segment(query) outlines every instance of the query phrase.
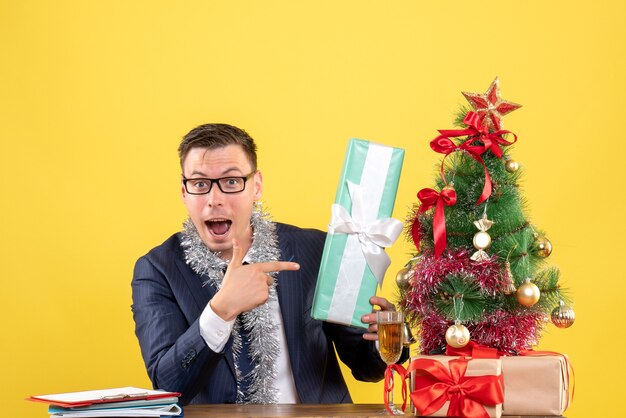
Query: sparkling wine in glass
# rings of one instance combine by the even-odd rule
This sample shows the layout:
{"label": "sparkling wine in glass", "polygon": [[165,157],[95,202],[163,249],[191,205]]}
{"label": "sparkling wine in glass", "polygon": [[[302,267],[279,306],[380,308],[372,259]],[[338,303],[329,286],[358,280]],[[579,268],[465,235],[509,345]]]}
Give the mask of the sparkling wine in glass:
{"label": "sparkling wine in glass", "polygon": [[[378,348],[381,359],[388,365],[396,363],[401,357],[403,346],[403,324],[404,320],[402,312],[386,311],[380,311],[376,314],[378,329]],[[393,390],[388,395],[388,403],[390,408],[394,414],[403,414],[403,412],[395,407],[393,401]],[[393,380],[393,370],[390,378]]]}

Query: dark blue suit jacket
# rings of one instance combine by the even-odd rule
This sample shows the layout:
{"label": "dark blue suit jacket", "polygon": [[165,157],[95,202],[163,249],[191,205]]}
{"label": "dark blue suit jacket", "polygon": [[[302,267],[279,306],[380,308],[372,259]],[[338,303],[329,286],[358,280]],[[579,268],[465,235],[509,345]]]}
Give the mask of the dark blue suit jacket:
{"label": "dark blue suit jacket", "polygon": [[[149,376],[155,388],[182,392],[181,403],[233,403],[236,398],[236,386],[230,339],[222,353],[212,351],[200,335],[198,318],[216,291],[211,285],[202,286],[207,278],[199,276],[185,263],[179,234],[176,234],[137,261],[132,282],[133,300],[132,310],[136,326],[136,332]],[[352,402],[338,364],[333,345],[342,361],[349,367],[357,380],[376,381],[382,379],[385,367],[377,353],[374,344],[361,338],[364,330],[320,321],[311,318],[310,313],[325,237],[323,231],[307,230],[283,224],[276,224],[282,261],[292,259],[300,264],[300,270],[280,272],[277,279],[277,290],[287,341],[289,356],[299,397],[303,403],[339,403]]]}

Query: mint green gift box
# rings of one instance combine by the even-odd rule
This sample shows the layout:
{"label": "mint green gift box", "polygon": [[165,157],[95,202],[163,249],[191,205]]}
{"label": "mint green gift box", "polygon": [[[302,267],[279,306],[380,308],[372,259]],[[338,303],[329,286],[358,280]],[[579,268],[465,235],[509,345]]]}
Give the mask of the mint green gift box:
{"label": "mint green gift box", "polygon": [[[348,146],[333,208],[333,214],[326,239],[313,302],[311,317],[320,320],[365,328],[368,326],[360,321],[362,316],[372,311],[369,299],[376,294],[376,287],[382,283],[382,277],[390,262],[382,247],[390,247],[402,230],[402,222],[391,219],[405,150],[358,139],[351,139]],[[365,236],[380,237],[381,228],[388,236],[380,246],[371,242]],[[365,248],[377,254],[375,264]],[[353,232],[338,232],[347,228]],[[343,223],[337,219],[344,219]]]}

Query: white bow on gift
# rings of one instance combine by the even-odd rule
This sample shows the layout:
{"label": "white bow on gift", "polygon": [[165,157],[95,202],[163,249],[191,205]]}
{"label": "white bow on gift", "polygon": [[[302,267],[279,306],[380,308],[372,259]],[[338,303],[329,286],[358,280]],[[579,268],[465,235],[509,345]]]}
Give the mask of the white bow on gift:
{"label": "white bow on gift", "polygon": [[403,223],[393,218],[377,219],[371,217],[367,219],[362,187],[347,180],[349,193],[352,201],[352,215],[342,206],[338,204],[332,204],[332,214],[329,229],[330,234],[344,233],[349,234],[357,234],[364,257],[369,267],[377,280],[378,285],[382,287],[382,282],[386,271],[391,263],[390,259],[383,249],[391,246],[397,240],[403,229]]}

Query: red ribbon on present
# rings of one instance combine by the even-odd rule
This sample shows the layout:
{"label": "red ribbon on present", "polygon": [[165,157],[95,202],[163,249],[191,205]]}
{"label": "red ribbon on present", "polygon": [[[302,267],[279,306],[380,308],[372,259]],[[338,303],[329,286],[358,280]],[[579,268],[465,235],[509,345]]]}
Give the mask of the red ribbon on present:
{"label": "red ribbon on present", "polygon": [[461,348],[455,348],[449,345],[446,345],[445,355],[450,356],[462,356],[475,358],[490,359],[497,359],[502,356],[506,355],[506,353],[491,347],[477,343],[473,341],[469,341],[467,345]]}
{"label": "red ribbon on present", "polygon": [[415,370],[413,382],[414,389],[410,395],[419,415],[429,415],[441,409],[446,401],[450,402],[447,416],[488,418],[489,416],[483,405],[494,406],[503,402],[504,398],[504,391],[502,375],[470,376],[465,376],[466,371],[469,360],[465,358],[450,360],[447,367],[435,360],[421,358],[412,361],[407,370],[407,375]]}
{"label": "red ribbon on present", "polygon": [[389,395],[394,389],[393,371],[397,372],[401,378],[402,385],[401,389],[403,402],[402,405],[402,411],[404,412],[406,408],[407,399],[406,388],[406,382],[407,372],[405,368],[401,365],[397,364],[391,364],[386,367],[384,378],[384,403],[385,407],[390,414],[394,415],[393,411],[390,409],[389,402]]}
{"label": "red ribbon on present", "polygon": [[[456,202],[457,198],[456,191],[452,188],[444,188],[441,192],[428,188],[424,188],[418,192],[417,196],[421,203],[418,214],[424,212],[435,206],[435,212],[433,220],[433,232],[435,248],[435,257],[438,258],[443,252],[447,245],[444,206],[453,206]],[[412,228],[413,239],[416,240],[416,228]],[[418,248],[419,238],[415,243]]]}

